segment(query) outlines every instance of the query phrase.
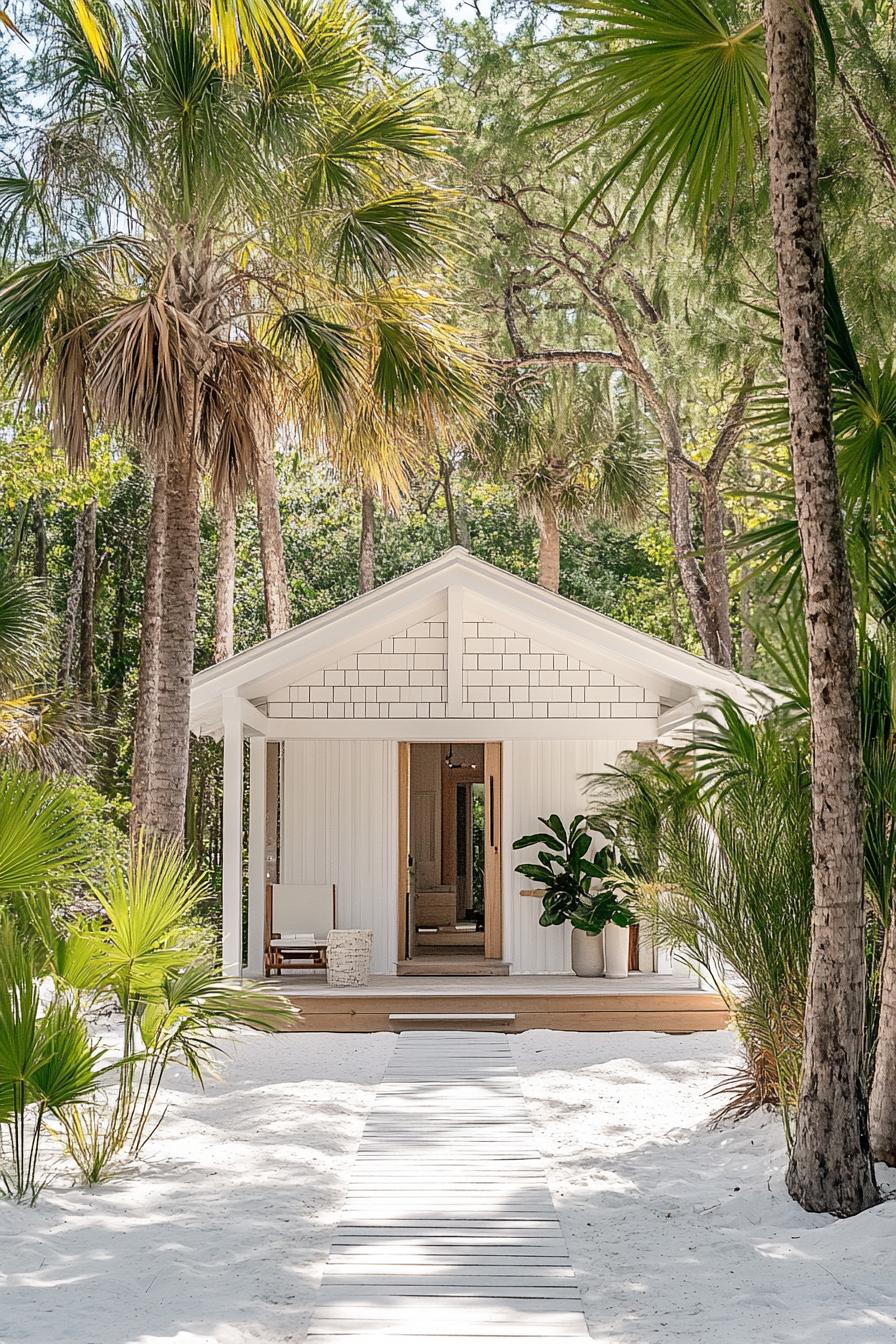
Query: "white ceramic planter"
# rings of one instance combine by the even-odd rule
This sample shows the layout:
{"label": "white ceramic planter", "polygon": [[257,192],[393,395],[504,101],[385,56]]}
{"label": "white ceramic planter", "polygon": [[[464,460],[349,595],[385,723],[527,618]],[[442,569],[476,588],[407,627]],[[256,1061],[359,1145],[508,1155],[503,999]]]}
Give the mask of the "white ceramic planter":
{"label": "white ceramic planter", "polygon": [[571,938],[571,958],[573,972],[579,977],[599,977],[604,975],[604,943],[603,934],[589,934],[582,930],[573,928]]}
{"label": "white ceramic planter", "polygon": [[608,978],[626,978],[628,974],[629,952],[629,927],[621,927],[612,923],[608,923],[604,930],[605,973]]}

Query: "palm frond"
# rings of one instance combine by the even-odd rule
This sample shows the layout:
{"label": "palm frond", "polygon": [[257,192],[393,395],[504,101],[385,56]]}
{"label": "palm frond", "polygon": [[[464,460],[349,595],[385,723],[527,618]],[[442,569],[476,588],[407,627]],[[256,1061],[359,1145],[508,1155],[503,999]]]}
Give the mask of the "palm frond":
{"label": "palm frond", "polygon": [[485,364],[478,352],[468,344],[447,317],[443,305],[431,295],[391,284],[365,296],[365,304],[370,308],[375,345],[372,381],[373,393],[387,414],[416,415],[420,421],[434,423],[446,415],[458,426],[474,424],[484,408]]}
{"label": "palm frond", "polygon": [[274,372],[273,360],[264,347],[252,342],[221,342],[214,343],[209,366],[204,372],[200,400],[198,440],[210,453],[210,460],[202,464],[210,471],[212,495],[216,502],[236,503],[252,485],[257,471],[260,436],[273,437],[275,429],[275,412],[272,381]]}
{"label": "palm frond", "polygon": [[336,273],[343,278],[360,276],[376,280],[385,279],[393,273],[416,269],[442,255],[456,231],[439,194],[423,187],[398,190],[355,206],[342,217],[335,232]]}
{"label": "palm frond", "polygon": [[30,176],[22,172],[0,176],[0,247],[7,258],[19,255],[27,242],[36,237],[45,242],[54,228],[54,219],[45,196],[45,183],[39,178]]}
{"label": "palm frond", "polygon": [[0,897],[22,896],[42,888],[58,891],[84,874],[90,860],[81,815],[75,798],[65,783],[46,781],[31,773],[5,769],[0,774]]}
{"label": "palm frond", "polygon": [[432,94],[406,85],[377,89],[348,104],[341,113],[326,120],[303,168],[303,198],[306,206],[343,203],[355,200],[360,192],[376,191],[382,188],[384,176],[388,176],[388,160],[393,157],[397,164],[403,160],[432,159],[438,157],[443,132],[428,119]]}
{"label": "palm frond", "polygon": [[187,316],[155,294],[119,305],[108,317],[95,341],[92,353],[96,365],[92,383],[96,404],[107,423],[124,429],[162,461],[172,444],[181,442],[193,417],[192,389],[204,362],[205,346],[200,328]]}
{"label": "palm frond", "polygon": [[595,185],[588,202],[632,170],[635,178],[631,201],[646,192],[649,197],[645,212],[666,188],[675,202],[681,201],[691,220],[699,225],[717,204],[733,197],[740,172],[752,170],[759,119],[767,97],[762,26],[759,20],[735,31],[706,0],[575,0],[560,9],[573,30],[556,40],[571,53],[566,78],[542,103],[557,111],[548,125],[588,124],[580,147],[597,143],[617,128],[627,128],[631,146]]}
{"label": "palm frond", "polygon": [[45,588],[36,580],[24,577],[7,564],[0,564],[0,695],[16,684],[38,676],[45,666],[50,649],[51,609]]}
{"label": "palm frond", "polygon": [[273,321],[270,333],[271,345],[285,361],[298,360],[303,399],[313,403],[322,415],[343,413],[349,404],[362,370],[360,344],[357,333],[352,326],[325,318],[306,309],[293,308],[282,313]]}

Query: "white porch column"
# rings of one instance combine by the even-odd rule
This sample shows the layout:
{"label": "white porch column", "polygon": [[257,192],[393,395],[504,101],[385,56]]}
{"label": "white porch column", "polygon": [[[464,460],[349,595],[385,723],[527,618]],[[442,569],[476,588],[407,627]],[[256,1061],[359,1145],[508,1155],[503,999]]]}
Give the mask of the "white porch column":
{"label": "white porch column", "polygon": [[249,976],[259,978],[263,975],[266,865],[267,740],[260,736],[252,736],[249,743],[249,826],[248,849],[248,932],[247,971]]}
{"label": "white porch column", "polygon": [[224,976],[239,977],[242,973],[242,883],[243,726],[239,714],[232,712],[224,718],[222,883],[222,968]]}

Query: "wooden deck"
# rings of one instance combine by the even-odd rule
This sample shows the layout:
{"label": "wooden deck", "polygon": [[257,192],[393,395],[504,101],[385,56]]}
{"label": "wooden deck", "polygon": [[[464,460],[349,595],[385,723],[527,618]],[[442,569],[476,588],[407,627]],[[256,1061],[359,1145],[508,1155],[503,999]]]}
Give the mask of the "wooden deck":
{"label": "wooden deck", "polygon": [[369,1113],[308,1335],[309,1344],[358,1344],[388,1339],[466,1344],[514,1344],[589,1338],[578,1287],[544,1173],[508,1043],[502,1036],[461,1034],[450,1039],[424,1034],[400,1039]]}
{"label": "wooden deck", "polygon": [[368,986],[350,989],[329,989],[323,974],[302,973],[273,978],[265,983],[272,991],[283,993],[302,1009],[303,1019],[297,1030],[370,1032],[441,1028],[518,1032],[533,1029],[584,1031],[629,1031],[646,1030],[684,1033],[725,1028],[729,1014],[722,999],[699,988],[695,980],[682,975],[631,975],[625,980],[581,979],[569,974],[471,978],[464,976],[424,977],[372,976]]}

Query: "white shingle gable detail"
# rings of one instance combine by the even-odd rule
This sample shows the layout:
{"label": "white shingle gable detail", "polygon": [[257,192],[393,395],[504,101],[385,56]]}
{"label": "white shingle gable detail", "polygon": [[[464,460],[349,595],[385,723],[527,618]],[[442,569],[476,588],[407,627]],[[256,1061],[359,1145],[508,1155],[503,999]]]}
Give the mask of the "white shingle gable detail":
{"label": "white shingle gable detail", "polygon": [[461,700],[448,706],[449,620],[445,607],[436,607],[428,618],[306,675],[267,699],[267,716],[278,719],[426,719],[448,718],[530,720],[534,719],[635,720],[656,718],[661,709],[656,699],[641,686],[621,682],[613,673],[577,660],[518,631],[466,612],[457,626],[459,633]]}
{"label": "white shingle gable detail", "polygon": [[268,699],[267,712],[271,718],[331,718],[335,719],[444,718],[446,714],[447,686],[447,630],[444,609],[436,608],[430,618],[419,621],[391,636],[341,659],[334,666],[317,669]]}
{"label": "white shingle gable detail", "polygon": [[477,619],[468,615],[463,622],[463,700],[459,708],[462,717],[479,718],[645,719],[657,717],[661,710],[657,699],[650,697],[643,686],[622,683],[611,673],[554,650],[522,633],[485,619]]}

